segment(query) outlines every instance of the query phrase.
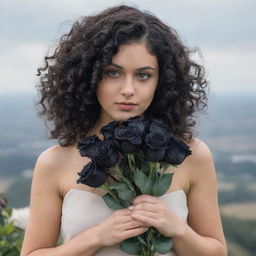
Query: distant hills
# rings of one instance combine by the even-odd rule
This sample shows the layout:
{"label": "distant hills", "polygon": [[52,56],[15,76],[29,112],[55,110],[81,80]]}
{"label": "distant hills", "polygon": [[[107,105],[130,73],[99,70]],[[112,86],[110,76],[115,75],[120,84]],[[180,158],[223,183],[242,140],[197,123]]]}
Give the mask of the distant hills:
{"label": "distant hills", "polygon": [[[245,159],[253,160],[256,155],[256,134],[255,130],[256,124],[256,117],[255,113],[256,105],[256,97],[253,95],[242,96],[236,95],[211,95],[208,102],[209,106],[206,114],[202,114],[198,115],[198,120],[197,129],[199,133],[198,137],[207,143],[213,153],[215,159],[219,160],[232,159],[237,156],[245,156]],[[36,158],[44,149],[58,142],[51,140],[45,139],[47,132],[44,122],[37,117],[35,104],[36,100],[35,95],[25,94],[18,94],[8,95],[0,94],[0,134],[0,176],[8,176],[33,167]],[[16,169],[19,165],[19,170]]]}

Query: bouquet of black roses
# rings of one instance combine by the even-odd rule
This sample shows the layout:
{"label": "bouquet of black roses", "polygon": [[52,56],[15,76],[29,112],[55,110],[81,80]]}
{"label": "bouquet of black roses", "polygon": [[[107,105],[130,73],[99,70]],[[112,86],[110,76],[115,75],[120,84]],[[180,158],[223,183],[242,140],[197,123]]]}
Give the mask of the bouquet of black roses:
{"label": "bouquet of black roses", "polygon": [[[83,169],[78,173],[79,177],[76,183],[82,183],[94,187],[101,187],[107,192],[103,197],[104,201],[111,209],[115,210],[129,207],[134,198],[142,194],[146,194],[159,197],[164,194],[170,186],[172,179],[172,173],[167,173],[167,170],[170,165],[176,166],[182,163],[185,158],[192,153],[189,146],[182,141],[178,139],[172,134],[169,126],[158,119],[146,120],[139,116],[129,118],[125,121],[113,121],[101,128],[100,132],[105,139],[101,139],[95,135],[86,137],[84,141],[80,142],[78,146],[81,156],[89,157],[92,161],[85,165]],[[171,239],[160,234],[158,230],[151,226],[148,231],[136,237],[125,240],[120,244],[120,249],[129,254],[147,256],[152,256],[156,252],[162,254],[168,253],[172,248],[173,245]]]}

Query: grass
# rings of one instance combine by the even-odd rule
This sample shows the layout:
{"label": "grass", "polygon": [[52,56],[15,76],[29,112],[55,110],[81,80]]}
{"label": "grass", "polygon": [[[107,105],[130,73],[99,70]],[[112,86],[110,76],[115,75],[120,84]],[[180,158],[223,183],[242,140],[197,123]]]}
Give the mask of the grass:
{"label": "grass", "polygon": [[256,202],[245,202],[243,203],[236,203],[224,205],[223,204],[220,208],[221,213],[226,215],[228,216],[235,217],[241,219],[252,220],[256,220]]}
{"label": "grass", "polygon": [[236,186],[237,185],[233,182],[229,182],[222,181],[218,182],[218,190],[222,191],[226,191],[233,190]]}
{"label": "grass", "polygon": [[246,248],[244,248],[237,244],[230,242],[229,242],[227,246],[228,246],[228,255],[231,256],[251,256],[250,252],[247,251]]}

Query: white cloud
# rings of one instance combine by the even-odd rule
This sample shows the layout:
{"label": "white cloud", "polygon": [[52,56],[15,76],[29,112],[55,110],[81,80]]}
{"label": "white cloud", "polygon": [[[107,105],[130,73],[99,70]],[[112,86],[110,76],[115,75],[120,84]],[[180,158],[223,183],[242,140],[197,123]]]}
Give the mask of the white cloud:
{"label": "white cloud", "polygon": [[10,41],[6,41],[2,46],[0,50],[1,57],[0,64],[0,92],[31,92],[35,84],[36,78],[37,68],[43,64],[43,57],[47,50],[47,46],[39,42],[22,43],[18,42]]}
{"label": "white cloud", "polygon": [[177,30],[187,44],[191,46],[195,45],[201,47],[213,91],[224,92],[234,91],[238,93],[245,89],[256,92],[256,81],[253,68],[255,64],[255,41],[256,37],[254,32],[255,15],[251,15],[256,9],[256,2],[252,0],[211,0],[207,1],[203,0],[186,1],[178,0],[167,1],[163,0],[142,0],[138,1],[104,0],[91,1],[87,0],[64,0],[36,0],[30,1],[20,0],[0,1],[0,23],[6,24],[2,28],[0,50],[0,92],[32,91],[36,82],[36,69],[43,63],[43,59],[50,44],[70,28],[68,24],[60,25],[67,20],[72,22],[82,16],[97,13],[109,6],[120,4],[136,5],[141,9],[151,11]]}
{"label": "white cloud", "polygon": [[232,48],[228,50],[220,50],[222,49],[204,51],[203,55],[205,60],[205,65],[208,72],[212,90],[217,92],[230,93],[256,93],[256,76],[255,72],[256,62],[256,52],[246,51],[246,49],[238,49]]}

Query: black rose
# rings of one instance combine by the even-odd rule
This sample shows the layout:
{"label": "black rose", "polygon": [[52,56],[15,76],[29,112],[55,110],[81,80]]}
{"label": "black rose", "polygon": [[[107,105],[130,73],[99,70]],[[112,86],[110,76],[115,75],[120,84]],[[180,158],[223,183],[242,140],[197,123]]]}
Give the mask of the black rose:
{"label": "black rose", "polygon": [[161,121],[156,119],[148,120],[147,133],[144,140],[145,140],[145,144],[143,148],[145,160],[154,162],[158,162],[163,160],[165,156],[165,152],[168,147],[168,145],[170,137],[170,129],[168,125]]}
{"label": "black rose", "polygon": [[144,155],[144,159],[148,161],[155,162],[163,161],[164,157],[165,157],[166,149],[168,148],[169,136],[165,134],[158,132],[150,132],[152,133],[148,133],[145,138],[145,144],[143,149]]}
{"label": "black rose", "polygon": [[107,141],[101,141],[99,144],[98,142],[96,146],[94,149],[94,158],[93,158],[97,163],[98,165],[103,167],[104,168],[108,168],[114,166],[119,160],[119,154],[115,145],[106,140]]}
{"label": "black rose", "polygon": [[153,120],[149,120],[148,127],[148,132],[158,132],[164,134],[171,134],[171,132],[170,128],[167,124],[160,120],[156,119],[151,119]]}
{"label": "black rose", "polygon": [[114,137],[114,131],[117,126],[118,128],[119,122],[117,121],[113,121],[109,123],[101,128],[100,131],[103,135],[105,140],[113,141]]}
{"label": "black rose", "polygon": [[128,126],[126,127],[116,128],[115,131],[115,140],[116,144],[120,151],[121,151],[124,153],[133,153],[137,151],[140,147],[142,143],[142,136],[140,128],[135,126]]}
{"label": "black rose", "polygon": [[84,168],[77,174],[80,176],[78,180],[77,179],[77,184],[81,183],[92,187],[98,187],[105,183],[106,179],[107,179],[107,175],[104,170],[97,166],[97,164],[93,161],[84,166]]}
{"label": "black rose", "polygon": [[131,117],[124,121],[122,122],[125,123],[130,123],[134,121],[137,122],[139,120],[143,120],[143,118],[139,115]]}
{"label": "black rose", "polygon": [[140,132],[141,135],[144,135],[145,133],[145,129],[146,125],[145,124],[145,120],[140,116],[133,116],[135,117],[130,117],[130,118],[126,120],[122,123],[124,127],[130,127],[134,126],[138,128]]}
{"label": "black rose", "polygon": [[192,154],[192,152],[187,144],[180,140],[176,138],[172,137],[170,140],[169,145],[168,149],[167,147],[165,158],[164,161],[169,163],[173,165],[177,165],[181,164],[188,155]]}
{"label": "black rose", "polygon": [[91,136],[89,136],[84,139],[84,140],[79,143],[78,143],[77,147],[79,150],[81,156],[86,156],[90,158],[94,158],[95,154],[95,148],[96,148],[98,143],[101,143],[101,140],[95,135]]}

